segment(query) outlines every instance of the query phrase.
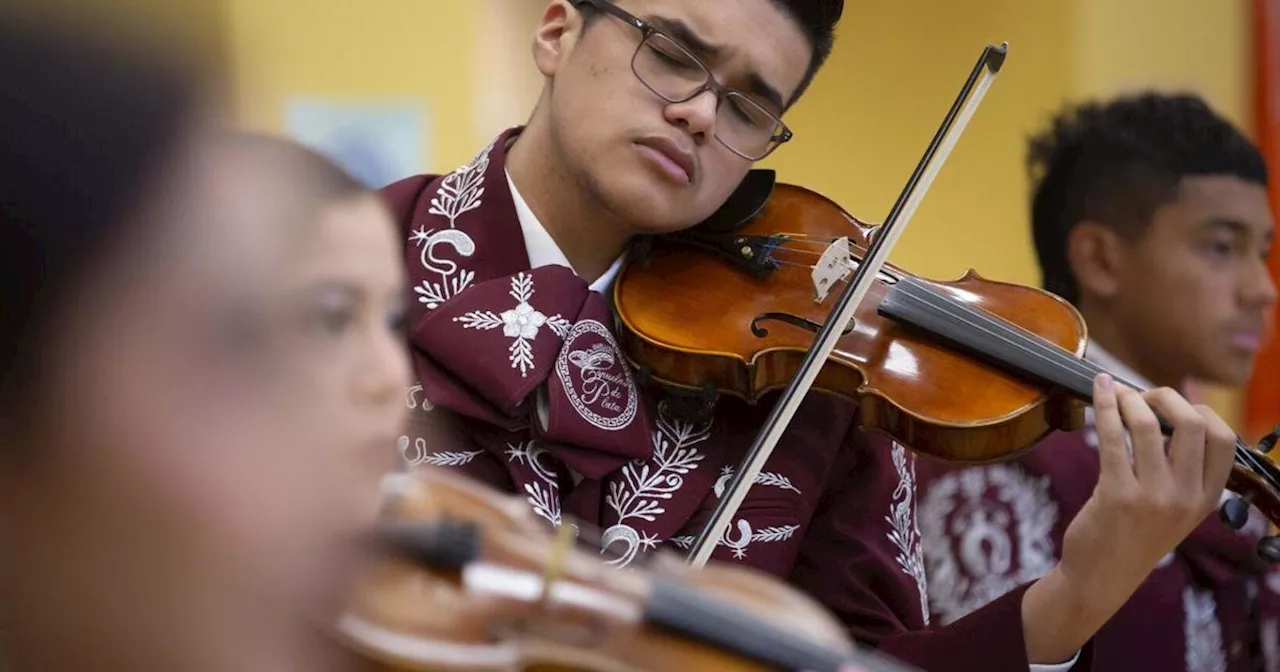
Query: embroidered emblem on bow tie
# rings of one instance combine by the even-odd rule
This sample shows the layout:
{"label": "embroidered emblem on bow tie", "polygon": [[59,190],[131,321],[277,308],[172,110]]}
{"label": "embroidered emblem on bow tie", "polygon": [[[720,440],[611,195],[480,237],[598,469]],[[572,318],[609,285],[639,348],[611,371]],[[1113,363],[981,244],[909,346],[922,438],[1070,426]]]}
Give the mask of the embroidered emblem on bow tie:
{"label": "embroidered emblem on bow tie", "polygon": [[499,313],[491,311],[472,311],[453,319],[469,329],[486,330],[502,329],[504,336],[513,339],[509,347],[511,367],[520,370],[522,377],[527,377],[530,369],[534,368],[532,343],[543,326],[550,328],[558,336],[563,338],[568,334],[571,324],[559,314],[548,317],[528,303],[535,293],[532,276],[521,272],[512,278],[510,294],[517,303],[514,307]]}
{"label": "embroidered emblem on bow tie", "polygon": [[622,360],[611,334],[603,324],[594,319],[585,319],[575,323],[564,338],[563,353],[556,361],[556,372],[565,390],[565,395],[582,418],[599,429],[614,431],[627,427],[635,417],[638,409],[638,391]]}

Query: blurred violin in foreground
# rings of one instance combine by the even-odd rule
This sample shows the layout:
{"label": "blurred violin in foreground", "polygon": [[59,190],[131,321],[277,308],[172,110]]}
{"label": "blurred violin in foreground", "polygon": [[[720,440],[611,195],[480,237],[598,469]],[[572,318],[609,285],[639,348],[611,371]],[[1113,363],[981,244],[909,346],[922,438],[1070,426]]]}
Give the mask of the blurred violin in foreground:
{"label": "blurred violin in foreground", "polygon": [[622,571],[606,563],[599,550],[580,546],[571,520],[551,532],[519,496],[500,494],[468,479],[426,468],[416,474],[395,474],[386,483],[392,493],[377,529],[376,546],[381,552],[359,575],[348,608],[337,623],[337,637],[376,670],[577,670],[593,672],[636,672],[652,670],[784,670],[896,672],[912,669],[881,655],[860,650],[850,640],[844,627],[811,599],[770,576],[753,570],[714,564],[694,570],[679,557],[658,552],[648,556],[652,564]]}

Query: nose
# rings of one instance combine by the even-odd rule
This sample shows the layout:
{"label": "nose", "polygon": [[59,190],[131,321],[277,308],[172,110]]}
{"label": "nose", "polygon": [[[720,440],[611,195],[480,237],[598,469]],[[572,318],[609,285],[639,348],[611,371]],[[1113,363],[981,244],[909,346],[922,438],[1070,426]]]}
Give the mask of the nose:
{"label": "nose", "polygon": [[1265,259],[1259,259],[1253,266],[1246,287],[1246,300],[1249,305],[1267,307],[1277,303],[1277,286]]}
{"label": "nose", "polygon": [[668,104],[663,112],[667,121],[683,128],[700,144],[707,142],[714,137],[717,112],[719,102],[715,93],[707,89],[685,102]]}
{"label": "nose", "polygon": [[410,367],[407,349],[402,338],[397,337],[396,333],[388,329],[378,328],[370,339],[368,356],[358,376],[355,392],[361,405],[367,408],[383,409],[404,408],[402,393],[410,386]]}

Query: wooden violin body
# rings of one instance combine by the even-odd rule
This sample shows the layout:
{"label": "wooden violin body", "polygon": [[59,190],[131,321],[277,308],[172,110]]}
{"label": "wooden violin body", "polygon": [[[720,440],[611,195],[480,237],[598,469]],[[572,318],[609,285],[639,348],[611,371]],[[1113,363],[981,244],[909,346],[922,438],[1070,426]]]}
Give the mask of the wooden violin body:
{"label": "wooden violin body", "polygon": [[[810,272],[828,242],[847,236],[858,259],[875,230],[822,196],[798,186],[777,183],[758,212],[724,236],[733,236],[727,247],[751,256],[769,254],[774,268],[753,275],[695,245],[656,239],[649,254],[625,267],[614,287],[622,349],[633,365],[663,385],[694,390],[707,388],[755,402],[766,392],[785,386],[793,377],[830,311],[836,290],[818,302]],[[882,303],[894,290],[893,277],[876,284],[858,308],[852,325],[819,373],[813,388],[851,399],[860,405],[863,425],[884,430],[914,450],[952,461],[976,463],[1008,458],[1028,448],[1054,429],[1076,429],[1083,423],[1083,402],[973,358],[880,314]],[[1073,354],[1083,355],[1087,335],[1084,320],[1067,301],[1039,289],[988,280],[970,272],[957,281],[926,283],[938,292],[1005,319]],[[885,265],[889,275],[910,279],[910,273]],[[751,246],[764,238],[769,244]]]}
{"label": "wooden violin body", "polygon": [[[412,475],[401,474],[388,479],[390,498],[382,516],[384,524],[431,525],[450,523],[478,531],[478,547],[443,551],[460,561],[456,567],[441,567],[392,555],[379,555],[360,573],[337,629],[338,638],[374,671],[446,670],[451,671],[572,670],[595,672],[634,672],[666,670],[717,670],[749,672],[786,669],[714,644],[716,628],[745,644],[760,643],[762,652],[811,649],[809,660],[827,660],[829,665],[811,664],[811,669],[834,670],[845,662],[854,662],[855,648],[843,626],[810,598],[765,574],[745,568],[715,565],[698,570],[663,552],[650,554],[651,564],[622,570],[607,563],[598,548],[575,544],[573,522],[566,520],[555,534],[535,516],[522,496],[501,494],[445,470],[426,468]],[[887,661],[866,665],[858,669],[901,672],[907,668]],[[701,633],[702,641],[677,626],[685,617]],[[679,597],[663,607],[662,595]]]}
{"label": "wooden violin body", "polygon": [[[927,281],[886,263],[816,376],[813,388],[858,402],[863,427],[882,430],[916,452],[957,463],[980,463],[1015,458],[1054,430],[1079,430],[1099,367],[1083,359],[1088,334],[1082,316],[1065,300],[1039,289],[984,279],[972,271],[952,282]],[[817,332],[832,312],[830,278],[811,270],[835,259],[852,266],[862,259],[877,229],[861,222],[824,197],[796,185],[774,184],[769,171],[753,171],[723,211],[699,227],[706,229],[694,236],[653,241],[651,250],[623,268],[614,290],[622,349],[632,365],[663,386],[734,396],[756,403],[766,392],[788,385],[802,365]],[[1280,436],[1279,427],[1257,450],[1237,441],[1234,467],[1226,487],[1242,499],[1223,505],[1223,518],[1235,529],[1244,526],[1251,504],[1274,523],[1280,520],[1280,468],[1267,454]],[[1280,537],[1267,537],[1258,544],[1261,556],[1280,564]],[[831,245],[847,237],[847,248]]]}

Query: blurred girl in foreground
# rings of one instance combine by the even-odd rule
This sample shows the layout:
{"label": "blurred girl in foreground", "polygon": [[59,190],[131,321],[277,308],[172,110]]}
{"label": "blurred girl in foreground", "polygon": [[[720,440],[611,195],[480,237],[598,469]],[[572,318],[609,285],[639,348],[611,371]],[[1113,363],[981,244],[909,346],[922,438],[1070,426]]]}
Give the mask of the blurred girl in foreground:
{"label": "blurred girl in foreground", "polygon": [[[335,669],[331,648],[315,626],[336,597],[357,534],[368,525],[378,501],[377,479],[391,464],[406,374],[403,356],[389,344],[400,288],[391,229],[357,195],[319,207],[333,186],[317,164],[258,150],[213,130],[200,88],[163,53],[104,45],[87,37],[0,22],[0,322],[0,667],[12,670],[107,670],[262,671]],[[362,429],[333,412],[361,412]],[[299,252],[322,270],[290,265]]]}

